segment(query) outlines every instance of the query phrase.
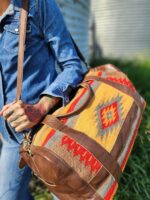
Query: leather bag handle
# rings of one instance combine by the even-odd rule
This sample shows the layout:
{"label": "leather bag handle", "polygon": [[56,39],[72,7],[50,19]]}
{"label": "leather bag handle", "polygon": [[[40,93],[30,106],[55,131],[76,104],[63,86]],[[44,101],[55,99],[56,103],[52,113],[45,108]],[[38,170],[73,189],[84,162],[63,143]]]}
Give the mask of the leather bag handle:
{"label": "leather bag handle", "polygon": [[81,112],[88,104],[92,98],[94,94],[93,95],[93,91],[91,87],[87,82],[84,82],[79,85],[80,86],[85,89],[87,90],[87,95],[85,101],[82,103],[81,104],[78,108],[71,112],[64,114],[58,115],[55,117],[60,118],[64,118],[73,116]]}

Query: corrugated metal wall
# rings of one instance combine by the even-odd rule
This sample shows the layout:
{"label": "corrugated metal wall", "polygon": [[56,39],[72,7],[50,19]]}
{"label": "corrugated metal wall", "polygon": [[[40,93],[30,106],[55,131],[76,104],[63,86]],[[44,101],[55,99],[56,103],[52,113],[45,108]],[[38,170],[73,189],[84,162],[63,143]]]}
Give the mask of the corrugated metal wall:
{"label": "corrugated metal wall", "polygon": [[122,57],[131,57],[134,55],[142,55],[146,57],[150,55],[150,0],[125,0],[127,1],[119,0],[92,0],[92,12],[95,17],[96,29],[96,34],[97,34],[96,38],[99,45],[99,50],[102,52],[103,56]]}
{"label": "corrugated metal wall", "polygon": [[89,29],[90,5],[90,0],[57,0],[60,6],[64,17],[68,28],[70,31],[73,37],[77,43],[85,57],[88,59],[89,57]]}

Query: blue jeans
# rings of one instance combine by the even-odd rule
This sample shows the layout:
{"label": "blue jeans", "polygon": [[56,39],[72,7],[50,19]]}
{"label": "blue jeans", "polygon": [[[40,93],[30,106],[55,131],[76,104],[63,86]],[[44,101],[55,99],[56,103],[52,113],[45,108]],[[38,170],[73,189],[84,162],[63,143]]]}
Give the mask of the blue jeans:
{"label": "blue jeans", "polygon": [[[19,157],[19,144],[15,139],[11,138],[9,143],[3,140],[2,143],[3,143],[1,151],[0,160],[0,200],[32,200],[34,199],[30,193],[28,188],[29,182],[31,178],[31,170],[27,166],[23,169],[19,169],[18,165]],[[54,199],[54,200],[58,200],[55,196]]]}

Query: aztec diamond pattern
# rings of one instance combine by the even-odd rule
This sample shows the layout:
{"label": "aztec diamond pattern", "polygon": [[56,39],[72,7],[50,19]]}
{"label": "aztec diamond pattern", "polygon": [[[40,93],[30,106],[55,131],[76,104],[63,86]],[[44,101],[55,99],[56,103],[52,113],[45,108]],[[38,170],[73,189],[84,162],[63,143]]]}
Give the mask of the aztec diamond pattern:
{"label": "aztec diamond pattern", "polygon": [[97,107],[99,123],[100,125],[100,129],[98,135],[97,133],[97,137],[100,136],[103,138],[103,137],[106,133],[108,135],[115,127],[120,126],[121,126],[123,122],[122,113],[123,108],[121,103],[122,97],[118,95],[116,98],[112,98],[111,101],[109,101],[105,102]]}

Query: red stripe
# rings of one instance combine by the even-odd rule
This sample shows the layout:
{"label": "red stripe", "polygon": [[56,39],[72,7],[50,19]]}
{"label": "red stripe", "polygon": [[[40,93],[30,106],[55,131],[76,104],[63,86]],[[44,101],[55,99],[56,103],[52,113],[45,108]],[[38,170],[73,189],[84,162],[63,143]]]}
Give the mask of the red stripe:
{"label": "red stripe", "polygon": [[[86,93],[87,89],[84,89],[79,97],[74,100],[67,112],[67,113],[73,111],[75,107],[83,95]],[[95,81],[90,81],[89,83],[90,85]]]}
{"label": "red stripe", "polygon": [[127,152],[123,162],[121,166],[122,172],[126,164],[130,154],[133,147],[134,142],[138,131],[138,127],[139,128],[142,117],[141,115],[140,117],[137,124],[136,128],[134,132],[134,134],[131,141]]}
{"label": "red stripe", "polygon": [[86,89],[84,89],[79,97],[74,100],[67,112],[67,113],[73,111],[75,107],[79,101],[82,96],[86,93]]}
{"label": "red stripe", "polygon": [[49,134],[48,134],[46,138],[42,144],[41,146],[45,146],[46,144],[55,133],[57,131],[54,129],[52,129]]}
{"label": "red stripe", "polygon": [[116,190],[117,190],[117,184],[115,181],[112,185],[104,198],[104,200],[111,200],[114,195]]}
{"label": "red stripe", "polygon": [[[71,104],[69,108],[66,113],[72,112],[79,101],[81,97],[85,94],[86,90],[87,89],[84,89],[79,97],[74,100]],[[66,124],[69,118],[62,118],[64,119],[59,119],[65,124]]]}

